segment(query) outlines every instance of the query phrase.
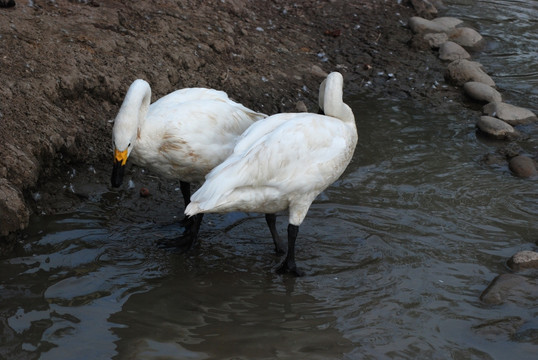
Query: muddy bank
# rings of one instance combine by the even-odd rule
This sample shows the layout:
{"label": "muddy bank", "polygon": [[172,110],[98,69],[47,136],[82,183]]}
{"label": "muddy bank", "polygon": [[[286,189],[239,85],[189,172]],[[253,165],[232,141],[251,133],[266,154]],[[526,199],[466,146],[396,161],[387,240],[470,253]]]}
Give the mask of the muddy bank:
{"label": "muddy bank", "polygon": [[111,157],[110,137],[113,120],[130,82],[141,77],[151,83],[154,101],[165,94],[182,87],[210,87],[226,91],[234,99],[253,109],[270,114],[295,110],[298,101],[303,101],[309,111],[317,111],[317,89],[325,73],[335,70],[342,72],[346,80],[345,91],[349,94],[364,86],[381,96],[410,97],[433,102],[434,106],[447,96],[460,96],[449,88],[440,89],[430,86],[442,77],[441,64],[430,51],[421,51],[409,46],[412,34],[405,24],[416,13],[409,2],[379,1],[350,2],[345,0],[288,2],[278,0],[266,2],[238,0],[200,2],[163,0],[148,2],[99,0],[95,1],[17,1],[16,7],[0,9],[0,123],[0,205],[1,217],[0,234],[5,242],[27,225],[31,212],[50,213],[65,211],[77,205],[81,198],[63,185],[77,167],[88,173],[87,178],[106,187]]}

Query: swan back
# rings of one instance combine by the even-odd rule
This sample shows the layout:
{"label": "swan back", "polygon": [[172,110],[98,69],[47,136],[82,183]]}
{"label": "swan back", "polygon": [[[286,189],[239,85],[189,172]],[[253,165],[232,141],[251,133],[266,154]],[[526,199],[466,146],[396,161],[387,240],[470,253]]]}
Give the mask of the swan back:
{"label": "swan back", "polygon": [[231,156],[209,173],[203,186],[193,195],[185,213],[190,216],[202,212],[250,211],[272,213],[289,208],[291,224],[298,225],[302,222],[310,205],[317,195],[336,180],[343,172],[351,160],[357,141],[357,132],[352,111],[342,100],[343,78],[336,72],[337,76],[328,76],[321,99],[329,114],[323,115],[308,113],[287,113],[274,115],[255,123],[242,135]]}

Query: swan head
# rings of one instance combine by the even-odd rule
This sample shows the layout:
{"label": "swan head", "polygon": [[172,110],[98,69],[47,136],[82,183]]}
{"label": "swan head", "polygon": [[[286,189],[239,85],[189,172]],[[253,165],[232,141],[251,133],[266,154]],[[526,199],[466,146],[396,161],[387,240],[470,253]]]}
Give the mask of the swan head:
{"label": "swan head", "polygon": [[[111,182],[113,187],[119,187],[123,183],[123,179],[124,175],[126,162],[132,150],[135,139],[123,137],[114,137],[113,144],[114,144],[113,161],[113,169],[112,173]],[[125,141],[127,143],[125,146]]]}
{"label": "swan head", "polygon": [[126,162],[134,147],[136,142],[140,135],[140,128],[146,116],[149,106],[151,95],[151,91],[148,83],[143,80],[136,80],[130,87],[126,95],[123,103],[114,122],[114,126],[112,131],[113,149],[113,169],[111,179],[112,187],[118,187],[122,185]]}

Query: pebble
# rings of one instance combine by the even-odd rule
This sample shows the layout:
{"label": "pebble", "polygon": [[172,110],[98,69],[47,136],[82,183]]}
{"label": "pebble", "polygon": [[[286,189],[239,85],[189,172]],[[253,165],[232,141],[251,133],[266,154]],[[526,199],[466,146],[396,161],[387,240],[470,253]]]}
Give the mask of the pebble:
{"label": "pebble", "polygon": [[448,60],[452,61],[462,59],[470,59],[471,57],[470,55],[463,47],[456,43],[451,41],[447,41],[439,46],[439,58],[442,60]]}
{"label": "pebble", "polygon": [[525,250],[519,252],[515,254],[508,260],[507,264],[512,270],[517,271],[524,269],[538,269],[538,252],[529,250]]}
{"label": "pebble", "polygon": [[445,33],[426,33],[423,38],[429,44],[430,48],[438,48],[443,44],[447,42],[448,38],[447,34]]}
{"label": "pebble", "polygon": [[323,70],[317,65],[311,65],[313,66],[309,69],[312,74],[321,78],[326,78],[328,74],[328,73]]}
{"label": "pebble", "polygon": [[453,17],[441,17],[433,19],[431,21],[437,24],[439,24],[450,30],[463,23],[463,21],[457,18]]}
{"label": "pebble", "polygon": [[502,97],[500,93],[492,87],[480,82],[471,81],[464,84],[463,88],[465,93],[474,100],[486,102],[490,103],[495,102],[502,102]]}
{"label": "pebble", "polygon": [[464,59],[460,59],[452,62],[448,65],[444,75],[447,80],[452,83],[456,85],[461,86],[469,81],[474,81],[481,82],[487,85],[491,86],[495,86],[495,82],[493,80],[484,70],[482,64]]}
{"label": "pebble", "polygon": [[296,111],[299,112],[308,112],[308,110],[306,105],[303,100],[302,102],[301,100],[296,103]]}
{"label": "pebble", "polygon": [[538,121],[538,117],[531,111],[525,108],[520,107],[506,103],[500,102],[491,102],[484,106],[482,110],[483,114],[496,117],[508,123],[513,126],[521,124],[525,124]]}
{"label": "pebble", "polygon": [[509,160],[509,168],[512,172],[515,175],[522,178],[531,178],[538,177],[538,173],[537,166],[536,162],[531,158],[527,156],[523,155],[519,155],[514,157]]}
{"label": "pebble", "polygon": [[434,17],[437,15],[438,11],[436,7],[433,3],[434,2],[438,0],[431,1],[429,0],[411,0],[411,3],[413,7],[417,12],[420,16],[424,16],[429,18]]}
{"label": "pebble", "polygon": [[456,28],[450,31],[448,35],[449,39],[454,42],[464,47],[473,48],[477,47],[481,45],[483,41],[483,37],[479,33],[473,29],[465,27],[459,27],[461,28]]}
{"label": "pebble", "polygon": [[515,134],[515,130],[512,126],[501,120],[493,117],[487,116],[481,116],[477,122],[477,127],[483,132],[493,137],[500,139],[505,139],[510,135]]}
{"label": "pebble", "polygon": [[410,18],[408,24],[412,31],[416,33],[438,33],[447,32],[451,30],[439,22],[438,23],[425,19],[421,17],[416,16]]}
{"label": "pebble", "polygon": [[506,158],[511,158],[516,156],[524,152],[524,151],[519,144],[515,143],[509,143],[497,149],[497,152],[502,155]]}
{"label": "pebble", "polygon": [[141,197],[149,197],[151,195],[150,191],[146,187],[142,187],[139,192]]}
{"label": "pebble", "polygon": [[530,295],[535,298],[538,294],[537,291],[537,287],[529,282],[526,277],[514,274],[501,274],[494,279],[488,287],[484,290],[480,296],[480,300],[484,303],[490,305],[500,305],[506,302],[510,297],[517,301],[517,299],[523,299]]}

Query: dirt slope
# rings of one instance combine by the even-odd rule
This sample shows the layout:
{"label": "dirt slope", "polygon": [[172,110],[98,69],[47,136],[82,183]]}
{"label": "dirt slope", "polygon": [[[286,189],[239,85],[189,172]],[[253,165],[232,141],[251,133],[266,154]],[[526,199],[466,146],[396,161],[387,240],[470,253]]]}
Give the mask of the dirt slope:
{"label": "dirt slope", "polygon": [[[71,167],[86,163],[95,168],[111,167],[111,123],[131,82],[137,78],[147,79],[153,88],[153,101],[178,88],[200,86],[224,90],[234,99],[256,110],[270,114],[285,111],[294,111],[298,101],[304,101],[309,111],[317,111],[316,101],[319,84],[326,72],[337,70],[344,74],[348,94],[371,80],[371,90],[385,96],[428,98],[429,89],[419,85],[425,81],[415,74],[419,69],[438,62],[428,50],[422,53],[407,46],[412,34],[404,25],[415,12],[406,1],[318,0],[291,1],[275,0],[268,1],[246,0],[175,1],[169,0],[139,1],[124,0],[16,1],[16,7],[0,9],[0,232],[5,243],[17,230],[26,227],[31,212],[63,211],[76,204],[76,199],[64,201],[66,191],[61,186]],[[39,190],[39,207],[34,198]],[[391,74],[398,74],[399,81],[394,81]]]}

